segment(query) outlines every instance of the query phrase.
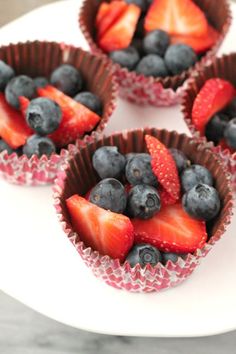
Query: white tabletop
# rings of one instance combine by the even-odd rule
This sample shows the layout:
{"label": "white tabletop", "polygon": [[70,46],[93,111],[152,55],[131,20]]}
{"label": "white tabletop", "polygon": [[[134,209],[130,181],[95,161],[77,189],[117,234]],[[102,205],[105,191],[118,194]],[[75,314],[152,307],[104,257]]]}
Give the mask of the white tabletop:
{"label": "white tabletop", "polygon": [[[236,328],[236,240],[235,236],[236,224],[236,216],[233,220],[224,237],[214,248],[201,265],[187,281],[175,289],[151,294],[134,294],[114,289],[95,278],[82,262],[75,250],[64,235],[57,221],[52,202],[50,187],[36,188],[12,186],[1,180],[0,185],[1,202],[0,207],[1,222],[0,245],[0,289],[39,312],[63,323],[82,329],[108,334],[150,336],[202,336],[225,332]],[[0,29],[0,44],[30,39],[42,39],[63,41],[88,48],[77,26],[77,18],[80,1],[70,0],[52,4],[38,9]],[[179,107],[157,109],[152,107],[142,108],[119,100],[118,106],[105,132],[110,132],[125,128],[140,127],[150,125],[189,133],[181,117]],[[236,24],[236,20],[221,51],[228,52],[236,45],[234,36]]]}

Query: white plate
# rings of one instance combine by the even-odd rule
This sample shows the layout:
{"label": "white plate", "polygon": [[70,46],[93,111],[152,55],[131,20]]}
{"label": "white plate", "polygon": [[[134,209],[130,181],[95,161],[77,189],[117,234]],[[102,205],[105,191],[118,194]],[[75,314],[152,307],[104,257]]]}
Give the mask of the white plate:
{"label": "white plate", "polygon": [[[31,188],[12,186],[0,180],[1,203],[0,208],[1,222],[0,245],[0,289],[41,313],[61,322],[78,328],[96,332],[120,335],[155,336],[202,336],[225,332],[236,328],[236,216],[223,239],[218,243],[196,271],[186,282],[176,288],[156,294],[133,294],[111,288],[94,277],[81,261],[74,248],[67,240],[58,224],[52,203],[50,188]],[[85,46],[85,42],[77,27],[77,14],[80,1],[63,1],[39,9],[4,27],[0,32],[0,43],[37,38],[65,41]],[[141,108],[119,99],[118,107],[107,128],[107,132],[125,128],[140,127],[150,125],[178,130],[180,132],[187,132],[178,107],[162,109],[151,108]],[[235,22],[222,51],[227,52],[234,47]]]}

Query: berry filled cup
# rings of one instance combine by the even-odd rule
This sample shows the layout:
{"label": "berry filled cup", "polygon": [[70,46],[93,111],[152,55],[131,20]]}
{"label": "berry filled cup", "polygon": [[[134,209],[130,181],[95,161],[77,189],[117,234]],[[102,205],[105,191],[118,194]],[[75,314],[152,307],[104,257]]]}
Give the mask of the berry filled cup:
{"label": "berry filled cup", "polygon": [[228,30],[231,22],[231,16],[228,1],[224,0],[217,1],[217,7],[214,0],[155,0],[151,1],[145,0],[113,0],[109,1],[85,0],[82,6],[79,18],[79,25],[93,52],[108,57],[112,63],[120,89],[121,96],[133,102],[140,104],[149,104],[157,106],[168,106],[178,103],[183,90],[184,83],[192,71],[203,66],[210,58],[214,57]]}
{"label": "berry filled cup", "polygon": [[21,43],[0,47],[0,171],[2,176],[10,182],[23,185],[41,185],[53,182],[60,167],[76,151],[75,140],[82,139],[85,135],[103,131],[114,109],[117,89],[109,66],[102,58],[98,58],[78,48],[68,45],[51,42],[42,42],[37,41]]}
{"label": "berry filled cup", "polygon": [[236,133],[236,69],[236,54],[233,53],[216,59],[212,62],[193,75],[189,81],[184,94],[182,102],[182,110],[186,122],[190,130],[195,137],[206,140],[213,143],[212,146],[213,150],[218,153],[231,173],[234,187],[236,188]]}
{"label": "berry filled cup", "polygon": [[59,174],[54,187],[55,207],[64,231],[88,267],[90,267],[95,275],[114,287],[136,292],[151,292],[172,287],[180,283],[189,276],[212,247],[223,235],[232,215],[233,198],[230,186],[230,177],[222,166],[216,155],[208,148],[183,134],[148,128],[143,130],[135,130],[100,138],[95,136],[93,141],[84,145]]}

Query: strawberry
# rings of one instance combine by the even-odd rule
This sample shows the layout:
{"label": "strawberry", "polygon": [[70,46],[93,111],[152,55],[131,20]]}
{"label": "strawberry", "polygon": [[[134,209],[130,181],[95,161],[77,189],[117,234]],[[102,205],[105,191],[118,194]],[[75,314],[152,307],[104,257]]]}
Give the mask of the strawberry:
{"label": "strawberry", "polygon": [[213,78],[208,80],[207,80],[199,92],[193,104],[192,113],[192,121],[195,126],[197,130],[199,130],[202,135],[204,135],[205,127],[206,125],[213,115],[221,110],[234,98],[235,90],[233,86],[230,82],[223,80],[219,78]]}
{"label": "strawberry", "polygon": [[107,15],[109,11],[110,5],[109,3],[104,2],[102,3],[101,3],[98,9],[98,11],[96,15],[96,21],[95,19],[96,27],[100,27],[99,26],[103,18]]}
{"label": "strawberry", "polygon": [[223,139],[221,140],[220,140],[218,145],[221,146],[222,150],[227,150],[225,149],[229,150],[232,154],[235,152],[235,149],[234,149],[229,146],[228,145],[224,139]]}
{"label": "strawberry", "polygon": [[180,197],[180,183],[177,169],[176,164],[171,154],[167,148],[156,138],[146,134],[145,139],[148,150],[152,158],[151,163],[153,171],[157,178],[159,182],[166,192],[170,195],[169,200],[177,201]]}
{"label": "strawberry", "polygon": [[212,26],[208,25],[208,29],[207,33],[201,36],[197,36],[179,35],[172,35],[171,38],[171,42],[172,44],[181,43],[191,46],[197,54],[201,54],[209,49],[215,44],[219,37],[219,34]]}
{"label": "strawberry", "polygon": [[26,116],[26,112],[28,107],[30,103],[30,100],[27,98],[23,96],[20,96],[19,98],[20,106],[20,110],[22,113],[25,118]]}
{"label": "strawberry", "polygon": [[125,258],[133,244],[134,239],[133,228],[132,224],[129,218],[121,214],[114,213],[101,208],[89,202],[85,199],[77,195],[74,195],[65,201],[66,202],[71,218],[73,226],[75,230],[86,245],[97,251],[101,254],[111,256],[109,257],[123,261]]}
{"label": "strawberry", "polygon": [[46,97],[51,99],[58,103],[61,108],[62,112],[62,120],[58,129],[53,133],[49,136],[54,142],[58,147],[62,147],[74,141],[78,138],[82,136],[87,132],[89,132],[94,129],[98,122],[99,122],[100,118],[97,114],[91,111],[86,107],[81,104],[52,86],[49,85],[43,88],[38,88],[38,95],[42,97]]}
{"label": "strawberry", "polygon": [[207,32],[208,23],[204,13],[192,0],[154,0],[152,4],[149,9],[145,19],[144,27],[147,32],[157,29],[161,29],[164,30],[170,34],[187,35],[200,36],[206,34]]}
{"label": "strawberry", "polygon": [[161,206],[172,205],[176,203],[176,199],[171,196],[161,185],[158,189],[158,191],[161,201]]}
{"label": "strawberry", "polygon": [[[128,7],[128,5],[123,1],[116,1],[116,0],[109,4],[108,5],[108,10],[103,10],[101,11],[105,12],[99,22],[99,17],[101,16],[101,12],[100,15],[98,12],[98,22],[97,26],[98,38],[100,38],[105,32],[109,30],[109,29],[119,18],[122,14]],[[101,3],[101,9],[102,7],[103,3],[102,5]]]}
{"label": "strawberry", "polygon": [[147,243],[152,245],[165,252],[184,253],[193,252],[197,249],[203,247],[207,239],[207,235],[205,222],[192,219],[183,209],[181,203],[178,203],[174,205],[162,207],[159,213],[150,219],[146,220],[136,219],[131,220],[134,227],[134,239],[135,243]]}
{"label": "strawberry", "polygon": [[120,49],[127,48],[130,44],[132,40],[136,27],[139,18],[141,13],[141,9],[137,6],[133,4],[129,4],[118,19],[112,25],[98,40],[99,45],[105,52],[109,52]]}
{"label": "strawberry", "polygon": [[3,93],[0,93],[0,136],[11,148],[16,149],[21,146],[25,144],[28,137],[32,134],[30,129],[27,125],[25,120],[21,113],[10,106],[7,102]]}

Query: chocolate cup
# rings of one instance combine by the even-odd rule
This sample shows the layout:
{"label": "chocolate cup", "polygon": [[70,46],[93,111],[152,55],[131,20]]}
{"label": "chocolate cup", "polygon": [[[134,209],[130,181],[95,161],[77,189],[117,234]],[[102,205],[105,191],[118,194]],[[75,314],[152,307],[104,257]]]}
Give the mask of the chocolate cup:
{"label": "chocolate cup", "polygon": [[195,0],[195,3],[204,11],[210,24],[214,26],[220,34],[219,38],[213,47],[205,53],[195,66],[179,75],[162,78],[146,77],[143,75],[138,74],[134,71],[129,71],[119,65],[112,62],[96,43],[95,19],[98,8],[101,1],[97,0],[84,0],[79,16],[79,25],[92,51],[97,54],[104,57],[110,61],[116,76],[120,89],[120,95],[124,98],[132,102],[143,105],[148,104],[158,106],[169,106],[180,102],[183,91],[183,85],[186,80],[194,70],[198,70],[206,64],[209,60],[215,56],[225,37],[228,31],[232,21],[232,17],[228,0],[219,0],[216,7],[215,0]]}
{"label": "chocolate cup", "polygon": [[[203,68],[196,73],[194,73],[188,81],[182,100],[181,107],[184,118],[187,125],[192,134],[197,138],[207,141],[206,137],[201,137],[199,132],[194,125],[192,121],[192,110],[195,99],[204,84],[208,79],[217,77],[228,81],[232,83],[236,88],[236,53],[231,53],[233,54],[225,55],[219,58],[215,58],[213,61]],[[214,143],[208,143],[212,148],[221,158],[223,162],[229,170],[232,176],[233,187],[236,192],[236,151],[232,154],[229,149],[222,149],[221,146],[214,146]]]}
{"label": "chocolate cup", "polygon": [[[81,145],[79,152],[70,160],[64,170],[59,174],[54,186],[54,200],[56,209],[58,216],[66,235],[75,247],[87,266],[91,268],[95,276],[103,280],[108,284],[119,289],[124,289],[135,292],[150,292],[172,287],[180,283],[188,277],[198,265],[202,257],[206,256],[212,247],[222,236],[231,219],[233,204],[233,200],[230,183],[230,177],[215,154],[208,148],[183,134],[152,128],[148,128],[118,133],[110,136],[101,138],[94,136],[90,143]],[[176,264],[169,261],[165,267],[159,263],[154,267],[148,265],[142,269],[139,264],[132,268],[126,261],[123,265],[118,261],[102,255],[85,246],[79,236],[73,229],[67,209],[66,204],[66,199],[75,194],[83,195],[95,185],[99,180],[97,175],[93,168],[91,160],[94,152],[97,148],[106,145],[113,145],[117,146],[120,152],[124,154],[131,152],[146,152],[146,147],[144,137],[147,134],[153,135],[162,141],[166,146],[182,150],[194,163],[198,163],[208,168],[211,172],[215,180],[215,185],[219,193],[222,204],[222,208],[210,231],[210,238],[207,244],[201,249],[196,250],[193,254],[188,254],[185,259],[179,258]]]}
{"label": "chocolate cup", "polygon": [[[11,65],[15,69],[16,75],[25,74],[31,77],[43,76],[48,77],[55,68],[64,63],[68,63],[73,65],[81,71],[86,83],[86,89],[96,94],[101,100],[103,104],[103,113],[100,121],[93,131],[102,132],[105,128],[110,117],[115,107],[115,102],[117,94],[117,86],[110,68],[104,60],[74,46],[61,43],[41,41],[18,43],[0,47],[0,59]],[[61,150],[59,154],[53,154],[51,157],[43,156],[39,158],[35,155],[29,158],[25,155],[19,157],[14,153],[9,155],[6,151],[0,153],[0,172],[3,177],[12,183],[24,185],[33,185],[53,183],[58,171],[67,158],[74,154],[76,150],[75,146],[71,145],[66,148]]]}

